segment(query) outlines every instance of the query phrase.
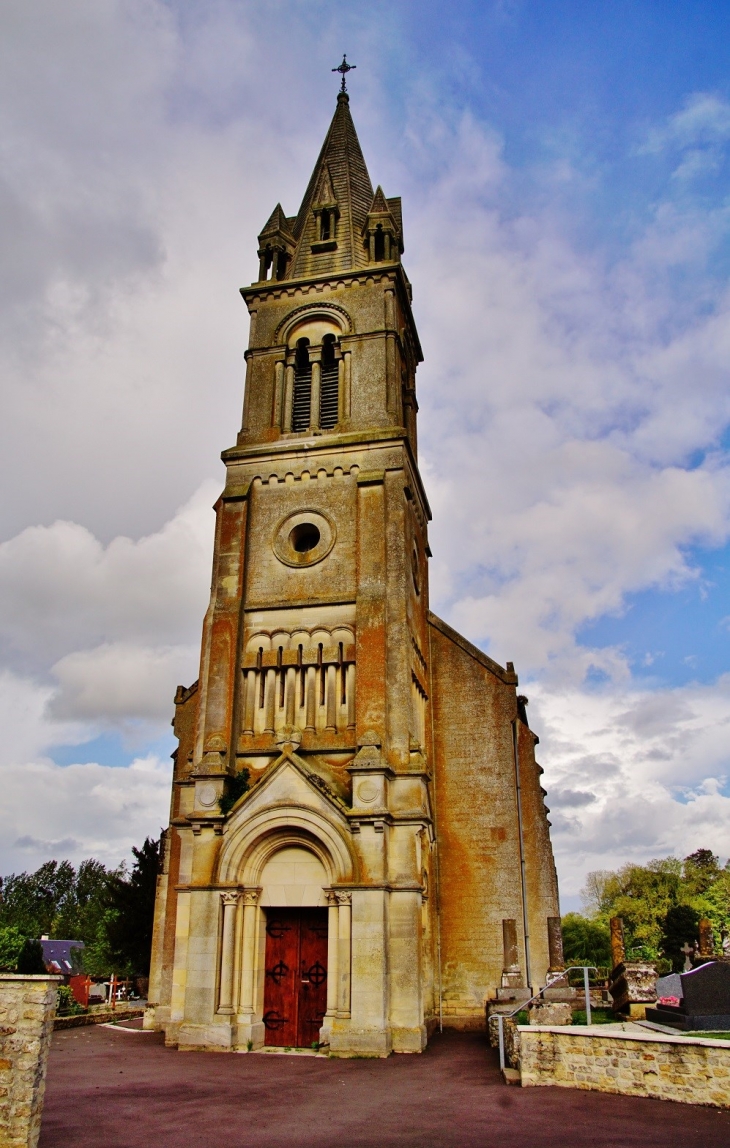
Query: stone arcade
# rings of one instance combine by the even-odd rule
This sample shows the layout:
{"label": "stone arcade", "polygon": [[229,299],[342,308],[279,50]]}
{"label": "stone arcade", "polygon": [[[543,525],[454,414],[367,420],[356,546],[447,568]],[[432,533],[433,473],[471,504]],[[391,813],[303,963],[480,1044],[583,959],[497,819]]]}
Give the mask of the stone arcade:
{"label": "stone arcade", "polygon": [[[372,187],[350,113],[348,95],[343,91],[298,214],[288,218],[278,204],[259,237],[259,280],[241,292],[251,318],[242,428],[235,446],[223,453],[228,479],[218,502],[211,601],[204,624],[199,682],[177,691],[171,816],[157,898],[147,1025],[164,1029],[169,1045],[225,1050],[324,1043],[338,1056],[422,1051],[434,1025],[483,1026],[485,1001],[504,990],[543,984],[549,966],[560,963],[557,886],[535,747],[512,663],[500,667],[428,610],[428,504],[417,465],[415,372],[422,355],[411,309],[411,286],[403,268],[401,202]],[[226,811],[242,770],[249,773],[249,789]]]}

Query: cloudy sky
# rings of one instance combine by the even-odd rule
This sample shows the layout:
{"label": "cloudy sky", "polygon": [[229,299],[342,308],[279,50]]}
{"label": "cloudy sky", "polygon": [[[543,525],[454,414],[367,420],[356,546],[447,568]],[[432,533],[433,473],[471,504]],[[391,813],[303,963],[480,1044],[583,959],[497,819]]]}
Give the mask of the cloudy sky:
{"label": "cloudy sky", "polygon": [[221,449],[231,445],[239,426],[247,326],[238,288],[256,276],[256,235],[277,201],[295,213],[333,111],[341,52],[358,66],[350,78],[351,106],[373,181],[404,200],[406,256],[426,360],[419,372],[421,460],[432,505],[432,607],[494,657],[516,663],[540,742],[565,907],[575,906],[585,871],[705,847],[730,855],[730,290],[730,79],[730,9],[718,0],[495,0],[354,2],[209,0],[5,0],[0,14],[1,420],[0,643],[2,690],[0,873],[34,867],[50,856],[118,861],[167,819],[173,689],[197,677],[197,648],[209,581],[214,500],[222,483]]}

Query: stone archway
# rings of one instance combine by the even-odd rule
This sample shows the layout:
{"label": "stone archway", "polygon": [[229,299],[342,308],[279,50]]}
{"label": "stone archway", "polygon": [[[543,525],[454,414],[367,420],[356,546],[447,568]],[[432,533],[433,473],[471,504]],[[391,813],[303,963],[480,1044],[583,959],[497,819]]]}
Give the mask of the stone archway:
{"label": "stone archway", "polygon": [[351,891],[336,886],[353,881],[353,864],[349,848],[335,826],[311,810],[280,807],[263,811],[232,829],[220,856],[218,881],[230,890],[222,893],[224,917],[221,942],[219,1011],[237,1015],[237,1046],[261,1047],[267,1040],[264,1022],[265,1009],[267,940],[267,915],[275,910],[298,910],[306,916],[326,908],[326,1008],[322,1028],[324,1040],[332,1017],[350,1017],[351,943]]}

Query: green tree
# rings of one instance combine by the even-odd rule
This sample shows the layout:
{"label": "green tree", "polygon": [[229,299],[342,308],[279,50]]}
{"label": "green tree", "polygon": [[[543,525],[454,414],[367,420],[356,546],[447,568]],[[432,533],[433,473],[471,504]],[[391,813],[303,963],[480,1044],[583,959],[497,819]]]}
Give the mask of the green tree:
{"label": "green tree", "polygon": [[710,890],[721,873],[718,857],[707,849],[699,849],[684,859],[683,866],[683,883],[684,891],[690,898],[704,895]]}
{"label": "green tree", "polygon": [[611,965],[610,934],[608,927],[601,921],[587,918],[577,913],[568,913],[562,919],[562,928],[564,955],[566,963],[585,964],[601,967]]}
{"label": "green tree", "polygon": [[15,972],[20,954],[26,939],[22,932],[14,926],[0,926],[0,972]]}
{"label": "green tree", "polygon": [[684,966],[685,955],[681,950],[685,944],[693,945],[698,935],[698,927],[700,916],[697,910],[688,905],[680,904],[671,907],[665,915],[662,928],[662,951],[665,957],[672,962],[672,968],[674,972],[680,972]]}
{"label": "green tree", "polygon": [[54,860],[44,864],[34,873],[11,874],[2,881],[0,908],[0,924],[17,926],[28,938],[54,933],[54,922],[65,901],[73,897],[76,874],[72,865],[67,860],[59,863]]}
{"label": "green tree", "polygon": [[32,975],[45,974],[47,971],[43,957],[43,951],[40,941],[30,938],[26,938],[18,958],[16,969],[17,973],[25,975]]}
{"label": "green tree", "polygon": [[116,971],[145,976],[149,974],[157,878],[160,871],[162,837],[156,841],[148,837],[140,850],[133,848],[135,863],[129,876],[114,876],[111,881],[108,904],[111,911],[104,922],[109,954],[116,967]]}

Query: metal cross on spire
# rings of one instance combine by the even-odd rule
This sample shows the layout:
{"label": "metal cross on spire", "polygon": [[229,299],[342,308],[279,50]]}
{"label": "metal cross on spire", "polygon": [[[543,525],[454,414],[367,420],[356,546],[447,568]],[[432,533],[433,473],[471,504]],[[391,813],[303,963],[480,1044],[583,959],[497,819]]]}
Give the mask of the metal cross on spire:
{"label": "metal cross on spire", "polygon": [[347,92],[346,83],[346,74],[351,70],[355,69],[357,65],[348,65],[346,58],[346,54],[343,54],[343,60],[339,67],[331,69],[335,72],[341,73],[342,78],[341,83],[341,92]]}

